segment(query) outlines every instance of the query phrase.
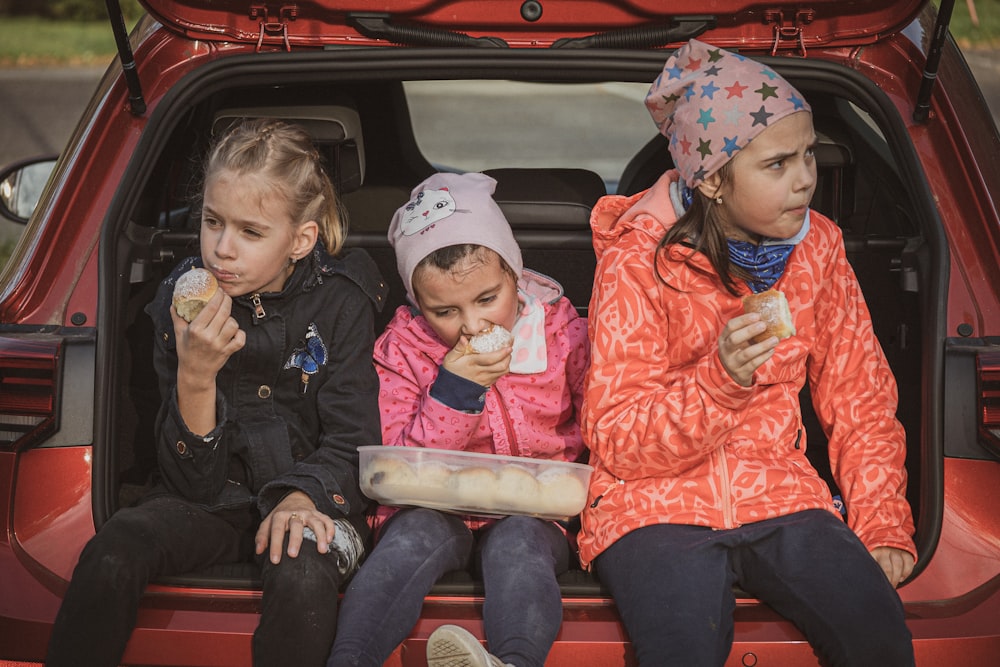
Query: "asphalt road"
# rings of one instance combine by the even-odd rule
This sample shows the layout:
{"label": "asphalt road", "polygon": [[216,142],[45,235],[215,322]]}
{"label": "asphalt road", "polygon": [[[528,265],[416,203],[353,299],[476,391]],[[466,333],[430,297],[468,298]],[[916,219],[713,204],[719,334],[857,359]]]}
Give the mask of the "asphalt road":
{"label": "asphalt road", "polygon": [[[0,166],[33,156],[59,153],[72,133],[79,118],[85,109],[103,72],[103,68],[31,68],[27,69],[0,69]],[[1000,54],[993,51],[971,51],[964,54],[992,110],[995,121],[1000,128]],[[0,220],[0,241],[19,231],[17,227]]]}

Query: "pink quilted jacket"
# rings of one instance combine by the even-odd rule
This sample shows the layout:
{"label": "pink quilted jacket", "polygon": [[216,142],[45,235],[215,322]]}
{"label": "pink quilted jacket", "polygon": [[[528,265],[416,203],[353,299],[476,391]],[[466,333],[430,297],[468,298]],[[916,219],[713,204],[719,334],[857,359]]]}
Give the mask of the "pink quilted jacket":
{"label": "pink quilted jacket", "polygon": [[598,262],[589,320],[593,359],[584,403],[583,428],[595,469],[578,545],[584,566],[623,535],[642,526],[661,523],[691,524],[723,529],[812,508],[834,510],[829,488],[806,459],[807,442],[798,401],[799,392],[808,378],[820,421],[829,438],[831,468],[844,496],[848,523],[867,547],[892,546],[914,553],[912,515],[905,497],[905,436],[895,414],[898,397],[895,382],[874,332],[859,285],[847,260],[839,228],[813,210],[810,231],[795,250],[775,288],[786,293],[798,334],[779,343],[775,355],[757,370],[753,386],[744,388],[730,378],[717,357],[717,338],[727,321],[742,312],[740,298],[727,293],[704,254],[685,260],[691,249],[674,246],[660,261],[660,272],[675,290],[658,279],[653,267],[658,240],[676,219],[666,188],[677,172],[669,172],[649,190],[632,197],[608,196],[597,202],[591,220]]}
{"label": "pink quilted jacket", "polygon": [[[428,394],[448,349],[421,316],[417,315],[407,306],[400,307],[375,345],[374,358],[380,381],[379,401],[384,445],[458,450],[575,462],[586,459],[580,428],[583,387],[589,360],[586,319],[580,317],[555,281],[527,270],[520,286],[544,303],[547,359],[547,370],[536,374],[509,374],[499,379],[486,395],[484,411],[475,415],[446,406]],[[378,508],[376,528],[392,513],[391,508]],[[468,520],[471,527],[482,525],[482,521]]]}

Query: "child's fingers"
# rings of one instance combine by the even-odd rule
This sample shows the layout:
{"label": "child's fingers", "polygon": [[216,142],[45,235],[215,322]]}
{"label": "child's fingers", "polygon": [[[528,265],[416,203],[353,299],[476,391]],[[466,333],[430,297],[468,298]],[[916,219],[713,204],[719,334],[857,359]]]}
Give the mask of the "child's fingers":
{"label": "child's fingers", "polygon": [[169,310],[173,324],[176,335],[179,330],[188,325],[187,321],[178,314],[175,307],[171,305]]}
{"label": "child's fingers", "polygon": [[[747,349],[747,353],[749,357],[746,368],[751,376],[755,371],[774,355],[778,339],[773,337],[758,345],[754,345]],[[761,347],[765,348],[761,351],[756,350]]]}
{"label": "child's fingers", "polygon": [[228,355],[242,348],[245,343],[246,336],[244,331],[240,329],[238,323],[231,317],[227,317],[217,335],[219,340],[223,345],[223,351]]}
{"label": "child's fingers", "polygon": [[909,552],[891,547],[876,547],[870,553],[881,567],[890,583],[896,587],[912,573],[914,562],[913,556]]}
{"label": "child's fingers", "polygon": [[281,561],[286,532],[288,536],[287,554],[294,559],[298,555],[303,539],[303,530],[307,518],[306,513],[275,511],[272,515],[269,544],[269,558],[274,565]]}
{"label": "child's fingers", "polygon": [[243,348],[246,342],[246,333],[237,326],[237,330],[234,336],[230,340],[226,347],[225,352],[230,355]]}
{"label": "child's fingers", "polygon": [[312,536],[315,540],[317,550],[321,553],[328,553],[330,544],[334,538],[336,529],[336,525],[332,519],[320,511],[312,512],[307,522],[307,526],[312,532]]}
{"label": "child's fingers", "polygon": [[272,520],[271,516],[267,516],[261,523],[255,536],[255,553],[258,555],[262,555],[269,545],[270,537],[270,529]]}
{"label": "child's fingers", "polygon": [[513,350],[512,346],[508,346],[496,351],[480,353],[475,353],[468,355],[472,358],[472,362],[484,368],[497,367],[505,365],[509,365]]}
{"label": "child's fingers", "polygon": [[749,313],[732,318],[726,325],[720,335],[720,343],[724,340],[731,345],[735,347],[741,347],[766,330],[766,325],[761,320],[759,314],[755,313]]}
{"label": "child's fingers", "polygon": [[774,337],[755,343],[751,340],[763,332],[766,327],[755,313],[733,318],[726,326],[720,335],[718,342],[719,357],[723,366],[734,381],[743,386],[750,386],[755,371],[772,356],[779,340]]}
{"label": "child's fingers", "polygon": [[491,386],[498,379],[508,373],[512,356],[512,347],[509,346],[495,352],[475,353],[468,353],[459,345],[447,353],[442,363],[443,367],[450,372],[485,387]]}

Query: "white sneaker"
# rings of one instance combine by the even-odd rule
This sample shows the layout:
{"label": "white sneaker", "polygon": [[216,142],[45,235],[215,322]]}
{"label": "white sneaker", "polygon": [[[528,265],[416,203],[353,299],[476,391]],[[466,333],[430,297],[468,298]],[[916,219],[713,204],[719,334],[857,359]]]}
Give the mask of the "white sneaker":
{"label": "white sneaker", "polygon": [[426,650],[428,667],[507,667],[501,660],[492,655],[481,645],[476,637],[461,627],[453,625],[442,625],[435,630],[428,639]]}

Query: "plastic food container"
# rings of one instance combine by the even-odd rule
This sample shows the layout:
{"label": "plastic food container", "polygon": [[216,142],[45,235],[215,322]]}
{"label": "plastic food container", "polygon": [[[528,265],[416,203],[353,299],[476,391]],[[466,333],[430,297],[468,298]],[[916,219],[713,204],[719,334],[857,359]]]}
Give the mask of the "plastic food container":
{"label": "plastic food container", "polygon": [[360,459],[361,489],[366,496],[385,505],[426,507],[456,513],[494,517],[518,514],[550,519],[566,519],[579,513],[584,508],[592,467],[584,464],[458,451],[410,447],[359,446]]}

